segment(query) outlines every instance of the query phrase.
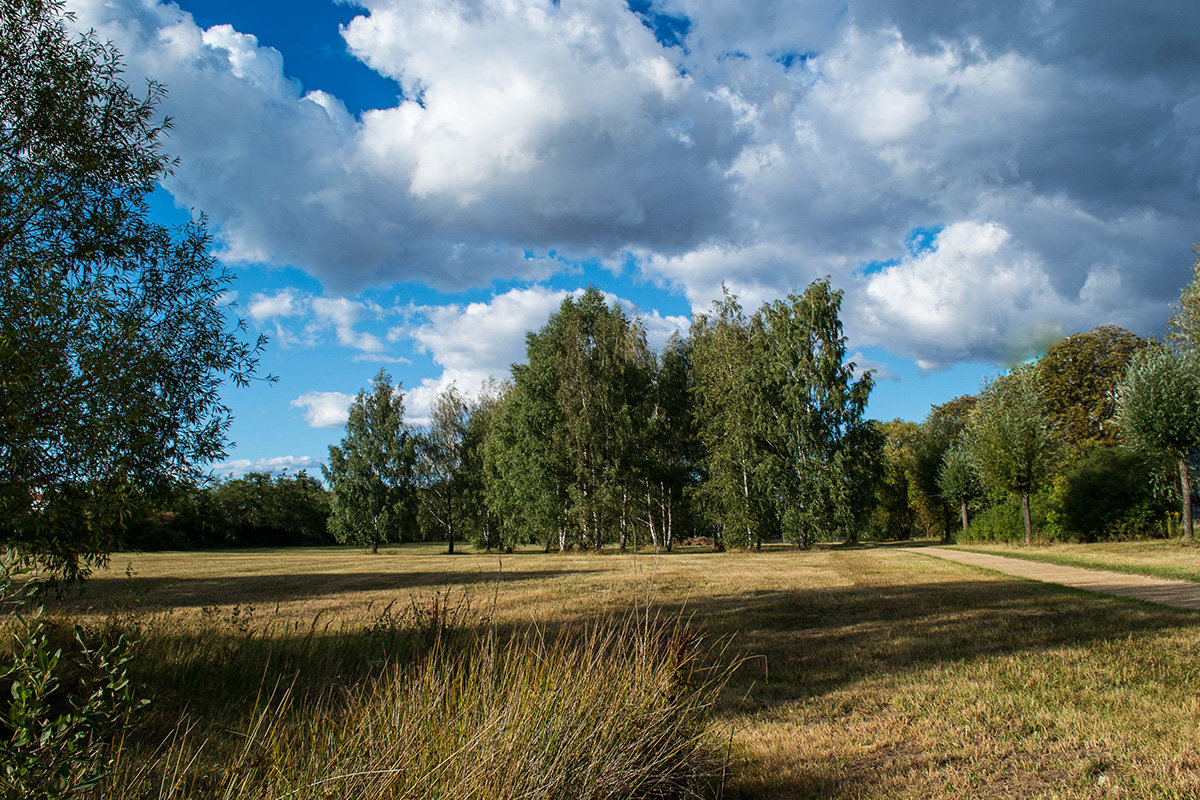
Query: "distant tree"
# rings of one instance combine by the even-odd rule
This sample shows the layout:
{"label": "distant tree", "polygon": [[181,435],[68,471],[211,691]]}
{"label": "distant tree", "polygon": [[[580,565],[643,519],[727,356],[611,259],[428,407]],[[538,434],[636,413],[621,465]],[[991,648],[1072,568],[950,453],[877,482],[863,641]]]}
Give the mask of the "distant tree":
{"label": "distant tree", "polygon": [[174,164],[160,146],[168,122],[157,117],[164,89],[153,82],[141,98],[122,79],[119,53],[90,33],[75,37],[65,30],[63,4],[54,0],[10,0],[0,4],[0,372],[0,540],[36,554],[65,578],[82,577],[117,544],[116,536],[147,490],[193,480],[209,462],[222,456],[230,414],[218,395],[223,382],[244,385],[254,373],[264,341],[244,342],[240,324],[229,325],[224,298],[232,278],[209,253],[209,238],[202,221],[174,229],[151,222],[147,198]]}
{"label": "distant tree", "polygon": [[754,433],[761,444],[772,479],[773,491],[786,532],[801,548],[807,546],[814,532],[838,535],[856,542],[860,526],[870,512],[883,438],[865,416],[866,404],[874,383],[869,371],[855,378],[855,365],[845,361],[845,341],[839,316],[842,292],[831,289],[828,278],[811,283],[802,294],[765,305],[755,314],[753,403]]}
{"label": "distant tree", "polygon": [[1171,339],[1177,346],[1188,349],[1200,349],[1200,244],[1193,245],[1193,253],[1197,256],[1193,266],[1191,282],[1182,291],[1180,301],[1170,322]]}
{"label": "distant tree", "polygon": [[965,395],[932,407],[912,443],[912,478],[918,506],[927,517],[939,520],[944,540],[949,541],[951,537],[951,506],[942,497],[938,479],[942,463],[946,453],[966,427],[970,413],[978,399],[972,395]]}
{"label": "distant tree", "polygon": [[986,383],[969,419],[968,432],[970,450],[984,478],[995,487],[1020,495],[1026,545],[1032,542],[1032,528],[1029,507],[1029,496],[1051,472],[1057,462],[1059,444],[1053,418],[1049,413],[1039,374],[1032,365],[1024,365]]}
{"label": "distant tree", "polygon": [[1126,373],[1132,355],[1149,344],[1150,340],[1144,339],[1123,328],[1106,324],[1084,333],[1076,333],[1050,348],[1038,362],[1036,368],[1046,396],[1047,407],[1064,442],[1076,448],[1091,440],[1111,444],[1115,441],[1116,429],[1111,423],[1116,410],[1115,389]]}
{"label": "distant tree", "polygon": [[961,438],[946,450],[939,473],[938,482],[940,495],[946,502],[955,504],[960,512],[963,533],[968,530],[968,509],[971,502],[983,496],[984,490],[979,474],[979,469],[969,448]]}
{"label": "distant tree", "polygon": [[916,423],[897,419],[889,422],[875,422],[883,442],[880,478],[876,484],[873,528],[883,537],[903,540],[911,537],[915,528],[915,511],[912,504],[912,471],[913,447],[920,433],[920,426]]}
{"label": "distant tree", "polygon": [[1141,351],[1133,357],[1127,375],[1118,388],[1117,422],[1126,438],[1135,446],[1165,454],[1177,463],[1180,480],[1184,537],[1189,542],[1193,537],[1192,494],[1193,478],[1191,464],[1192,457],[1200,446],[1200,357],[1194,351],[1152,346]]}
{"label": "distant tree", "polygon": [[331,502],[330,531],[339,542],[369,545],[376,554],[382,543],[400,540],[413,523],[415,512],[415,441],[404,419],[404,393],[401,386],[393,386],[391,376],[382,368],[374,378],[370,392],[361,391],[350,406],[345,435],[340,445],[330,446],[328,463],[322,471],[332,493]]}
{"label": "distant tree", "polygon": [[[514,368],[514,420],[535,426],[525,430],[507,427],[503,432],[510,444],[526,449],[528,463],[542,463],[542,480],[563,482],[558,487],[543,483],[541,493],[545,501],[560,488],[566,493],[565,515],[576,535],[574,541],[584,546],[598,548],[614,538],[624,547],[635,508],[633,501],[645,476],[643,465],[655,362],[640,322],[629,317],[617,304],[609,305],[598,289],[590,288],[578,297],[567,297],[541,330],[527,335],[527,363]],[[560,531],[560,548],[566,546],[566,530]]]}
{"label": "distant tree", "polygon": [[[488,434],[483,447],[483,483],[487,506],[495,517],[500,546],[507,547],[530,541],[543,541],[548,552],[556,544],[561,551],[567,547],[567,489],[569,470],[564,449],[561,445],[562,431],[559,412],[553,401],[553,374],[521,364],[513,367],[513,385],[501,394],[493,410]],[[531,349],[540,346],[535,340],[528,339]]]}
{"label": "distant tree", "polygon": [[665,346],[654,378],[652,411],[648,423],[647,443],[644,450],[646,506],[646,522],[653,545],[670,550],[674,543],[677,528],[682,528],[691,518],[691,497],[700,477],[699,447],[691,405],[692,367],[692,344],[690,339],[672,333]]}
{"label": "distant tree", "polygon": [[502,387],[490,378],[481,388],[479,395],[468,407],[461,468],[460,472],[462,485],[463,509],[470,528],[469,534],[475,545],[481,549],[491,550],[502,547],[500,521],[493,515],[487,499],[486,448],[495,424],[497,409],[502,397]]}
{"label": "distant tree", "polygon": [[293,475],[251,472],[242,477],[222,481],[204,490],[211,494],[217,507],[217,524],[226,526],[223,532],[226,543],[241,546],[272,546],[321,543],[326,537],[329,512],[329,493],[313,478],[303,471]]}
{"label": "distant tree", "polygon": [[449,553],[453,555],[456,535],[456,523],[463,514],[461,502],[464,491],[463,461],[467,435],[468,405],[452,384],[436,396],[432,409],[430,426],[417,437],[417,479],[422,488],[421,496],[427,504],[429,512],[447,537]]}

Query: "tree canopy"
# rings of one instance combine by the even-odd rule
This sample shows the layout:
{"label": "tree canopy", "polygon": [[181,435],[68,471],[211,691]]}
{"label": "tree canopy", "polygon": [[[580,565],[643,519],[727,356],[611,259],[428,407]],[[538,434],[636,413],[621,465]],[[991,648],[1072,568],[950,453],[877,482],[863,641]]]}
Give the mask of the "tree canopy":
{"label": "tree canopy", "polygon": [[1077,447],[1088,441],[1114,442],[1118,429],[1111,423],[1116,411],[1115,389],[1124,376],[1134,353],[1150,342],[1121,327],[1107,325],[1094,328],[1087,332],[1074,334],[1050,348],[1037,363],[1036,369],[1044,390],[1048,412],[1054,418],[1058,431],[1064,442]]}
{"label": "tree canopy", "polygon": [[1151,451],[1163,452],[1177,463],[1181,485],[1184,538],[1192,539],[1192,480],[1190,458],[1200,446],[1200,359],[1195,352],[1163,347],[1145,348],[1135,355],[1125,379],[1118,388],[1117,422],[1131,443]]}
{"label": "tree canopy", "polygon": [[381,544],[402,539],[405,531],[413,526],[415,518],[415,485],[416,441],[404,420],[404,393],[402,387],[393,385],[391,376],[382,368],[374,378],[370,391],[362,390],[350,405],[345,435],[340,445],[330,446],[328,463],[322,470],[331,491],[330,531],[339,542],[367,545],[376,553]]}
{"label": "tree canopy", "polygon": [[985,479],[996,487],[1020,495],[1027,545],[1032,541],[1032,529],[1029,507],[1029,495],[1050,472],[1056,463],[1058,451],[1055,423],[1049,412],[1039,376],[1032,365],[1024,365],[988,382],[970,415],[968,429],[971,453]]}
{"label": "tree canopy", "polygon": [[218,395],[222,383],[244,384],[253,376],[265,340],[244,341],[240,323],[228,324],[227,290],[233,277],[212,258],[203,219],[174,230],[149,220],[147,197],[173,164],[160,143],[170,123],[156,114],[164,89],[153,82],[141,97],[122,80],[119,53],[90,33],[73,38],[63,25],[63,4],[55,0],[5,0],[0,9],[0,349],[0,537],[35,552],[68,577],[83,575],[116,544],[115,533],[146,490],[195,477],[205,464],[223,455],[230,414]]}

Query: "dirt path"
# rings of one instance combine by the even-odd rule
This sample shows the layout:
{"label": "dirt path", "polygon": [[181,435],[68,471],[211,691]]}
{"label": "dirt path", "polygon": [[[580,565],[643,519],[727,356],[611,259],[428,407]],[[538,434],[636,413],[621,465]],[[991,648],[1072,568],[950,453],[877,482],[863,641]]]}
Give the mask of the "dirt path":
{"label": "dirt path", "polygon": [[1200,583],[1030,561],[1021,558],[951,550],[934,547],[903,547],[895,549],[905,552],[926,555],[992,570],[1019,577],[1053,583],[1085,590],[1128,597],[1183,609],[1200,610]]}

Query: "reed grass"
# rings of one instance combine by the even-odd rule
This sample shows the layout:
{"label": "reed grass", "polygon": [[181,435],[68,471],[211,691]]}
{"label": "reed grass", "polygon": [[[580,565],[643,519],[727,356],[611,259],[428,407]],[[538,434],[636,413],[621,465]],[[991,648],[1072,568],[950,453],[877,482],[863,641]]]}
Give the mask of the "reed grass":
{"label": "reed grass", "polygon": [[[259,695],[244,729],[222,741],[216,730],[200,736],[183,721],[152,754],[126,741],[117,752],[110,781],[96,796],[118,798],[269,798],[277,800],[424,798],[483,800],[490,798],[699,798],[718,794],[726,762],[709,716],[728,671],[713,666],[712,650],[685,623],[640,612],[552,632],[536,625],[509,632],[491,624],[473,630],[459,624],[460,606],[415,606],[402,625],[384,618],[390,636],[409,634],[408,646],[372,678],[325,689],[318,698],[308,697],[311,674]],[[245,637],[242,645],[259,656],[272,637]]]}

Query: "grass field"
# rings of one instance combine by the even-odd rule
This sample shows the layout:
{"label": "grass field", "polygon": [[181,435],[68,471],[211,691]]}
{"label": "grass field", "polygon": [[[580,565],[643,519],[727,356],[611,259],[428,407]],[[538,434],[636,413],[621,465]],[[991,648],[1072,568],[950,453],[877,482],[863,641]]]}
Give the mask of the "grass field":
{"label": "grass field", "polygon": [[[711,722],[732,758],[723,796],[737,798],[958,798],[963,797],[1160,798],[1200,796],[1200,615],[1036,584],[881,547],[747,553],[447,555],[434,545],[389,549],[377,555],[342,548],[114,556],[111,567],[57,611],[77,619],[114,613],[139,623],[146,642],[137,677],[155,700],[139,734],[146,742],[165,735],[185,716],[197,737],[245,728],[260,688],[300,671],[299,683],[315,690],[370,679],[374,661],[347,655],[369,644],[386,608],[427,607],[431,597],[471,618],[548,628],[652,606],[668,618],[682,614],[713,643],[729,642],[713,656],[736,665]],[[234,663],[220,639],[308,637],[302,658],[282,644],[267,664]],[[1154,563],[1156,550],[1106,556]]]}
{"label": "grass field", "polygon": [[960,545],[958,549],[1014,556],[1051,563],[1200,582],[1200,547],[1182,543],[1179,539],[1117,542],[1036,544],[1028,547],[1019,544],[975,543]]}

